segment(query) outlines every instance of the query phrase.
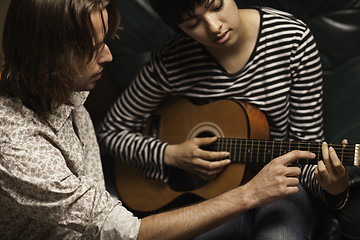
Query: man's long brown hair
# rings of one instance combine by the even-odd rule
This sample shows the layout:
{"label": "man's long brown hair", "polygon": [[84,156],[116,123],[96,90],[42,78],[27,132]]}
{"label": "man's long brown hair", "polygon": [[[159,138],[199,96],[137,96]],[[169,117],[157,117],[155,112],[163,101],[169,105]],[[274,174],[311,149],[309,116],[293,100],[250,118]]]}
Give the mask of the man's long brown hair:
{"label": "man's long brown hair", "polygon": [[20,98],[24,104],[41,116],[45,116],[58,106],[68,101],[74,90],[74,84],[79,77],[78,67],[81,63],[91,61],[98,46],[93,45],[94,30],[90,18],[91,12],[95,9],[100,11],[106,8],[109,16],[109,26],[108,35],[115,36],[120,23],[120,15],[116,4],[111,0],[12,0],[8,10],[5,22],[3,36],[3,48],[5,61],[0,82],[0,94]]}

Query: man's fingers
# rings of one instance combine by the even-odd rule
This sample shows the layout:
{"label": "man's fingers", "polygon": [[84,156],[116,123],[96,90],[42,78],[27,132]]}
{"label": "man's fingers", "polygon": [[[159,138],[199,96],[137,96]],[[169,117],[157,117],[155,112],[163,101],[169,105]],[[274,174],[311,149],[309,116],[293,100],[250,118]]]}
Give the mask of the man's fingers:
{"label": "man's fingers", "polygon": [[289,178],[287,179],[288,183],[287,187],[288,186],[294,186],[292,187],[299,185],[299,179],[295,177],[290,178],[292,177]]}
{"label": "man's fingers", "polygon": [[287,170],[288,172],[286,174],[287,177],[296,177],[300,176],[301,172],[301,169],[298,167],[288,167]]}
{"label": "man's fingers", "polygon": [[294,150],[284,155],[277,158],[277,159],[281,161],[286,165],[287,165],[297,160],[302,159],[311,159],[315,158],[316,155],[315,154],[308,151]]}

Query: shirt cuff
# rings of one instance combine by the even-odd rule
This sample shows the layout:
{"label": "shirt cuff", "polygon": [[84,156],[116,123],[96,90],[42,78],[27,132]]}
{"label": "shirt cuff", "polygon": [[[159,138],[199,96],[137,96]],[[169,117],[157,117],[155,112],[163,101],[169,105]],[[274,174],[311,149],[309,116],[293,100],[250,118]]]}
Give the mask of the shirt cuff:
{"label": "shirt cuff", "polygon": [[337,195],[332,195],[328,193],[324,190],[324,198],[326,203],[330,206],[335,209],[342,209],[345,205],[348,199],[349,195],[349,189],[348,187],[345,191]]}
{"label": "shirt cuff", "polygon": [[129,211],[119,203],[114,208],[110,213],[105,221],[103,226],[100,232],[100,240],[126,239],[127,240],[136,240],[137,238],[141,222],[141,220],[135,216]]}

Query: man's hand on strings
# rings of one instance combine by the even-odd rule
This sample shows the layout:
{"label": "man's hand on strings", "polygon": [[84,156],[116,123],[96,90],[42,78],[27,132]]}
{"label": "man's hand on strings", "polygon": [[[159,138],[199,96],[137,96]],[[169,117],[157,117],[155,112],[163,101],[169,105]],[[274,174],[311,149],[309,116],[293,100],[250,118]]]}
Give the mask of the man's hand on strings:
{"label": "man's hand on strings", "polygon": [[301,169],[299,167],[292,165],[292,161],[293,162],[300,159],[312,159],[316,156],[312,152],[295,150],[274,159],[262,168],[262,170],[256,175],[246,184],[243,186],[247,188],[246,192],[250,193],[249,194],[249,201],[255,200],[253,201],[257,203],[257,206],[262,206],[270,203],[290,195],[298,193],[299,177],[301,173]]}

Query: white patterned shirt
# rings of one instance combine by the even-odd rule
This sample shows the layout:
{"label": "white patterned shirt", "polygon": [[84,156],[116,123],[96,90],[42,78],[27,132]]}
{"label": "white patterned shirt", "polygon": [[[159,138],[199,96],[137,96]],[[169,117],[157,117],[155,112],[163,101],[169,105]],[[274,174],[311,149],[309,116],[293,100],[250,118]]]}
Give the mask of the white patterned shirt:
{"label": "white patterned shirt", "polygon": [[21,100],[13,98],[0,97],[0,226],[0,239],[136,239],[141,221],[123,207],[121,203],[106,191],[98,146],[91,119],[83,104],[89,92],[74,93],[70,102],[61,106],[45,120],[41,120],[34,112],[22,104]]}

